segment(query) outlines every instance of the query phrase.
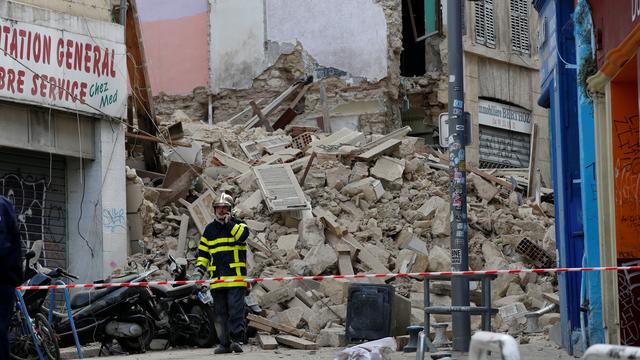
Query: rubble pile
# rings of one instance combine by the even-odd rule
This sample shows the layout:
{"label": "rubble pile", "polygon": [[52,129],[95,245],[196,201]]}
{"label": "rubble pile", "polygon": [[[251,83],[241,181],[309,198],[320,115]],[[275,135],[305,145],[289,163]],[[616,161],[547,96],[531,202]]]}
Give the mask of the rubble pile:
{"label": "rubble pile", "polygon": [[[149,261],[159,268],[158,277],[169,278],[167,254],[194,260],[201,230],[212,218],[211,200],[223,190],[236,198],[236,215],[246,222],[251,231],[248,260],[250,277],[437,271],[451,270],[449,183],[448,166],[440,154],[426,147],[420,139],[406,136],[410,129],[400,129],[386,135],[369,135],[343,128],[328,134],[307,126],[289,126],[271,133],[260,127],[248,129],[242,124],[219,123],[213,126],[184,120],[185,114],[177,114],[173,119],[183,119],[184,139],[201,152],[188,171],[202,173],[182,189],[159,184],[142,171],[127,170],[128,188],[141,194],[142,200],[128,208],[129,215],[142,218],[143,229],[130,238],[133,252],[127,270],[139,270]],[[468,175],[469,262],[471,270],[535,268],[555,260],[553,205],[547,202],[533,203],[523,199],[520,189],[511,190],[510,183],[476,169]],[[264,312],[250,321],[249,326],[268,333],[279,333],[315,341],[321,346],[343,346],[349,280],[340,279],[328,281],[264,282],[252,287],[251,294]],[[493,319],[494,330],[516,333],[524,331],[527,312],[543,308],[555,290],[554,275],[528,274],[499,276],[492,283],[492,306],[501,310]],[[404,326],[423,324],[423,284],[419,278],[397,278],[385,281],[395,287],[396,297],[406,302],[408,309]],[[430,288],[432,305],[451,305],[451,284],[445,281],[433,281]],[[158,207],[158,198],[171,191],[187,195]],[[480,285],[471,282],[472,302],[479,305]],[[450,315],[432,315],[432,322],[451,322]],[[480,329],[480,318],[474,316],[471,323],[475,329]],[[385,279],[369,279],[375,283],[384,283]],[[175,152],[167,146],[165,154]]]}

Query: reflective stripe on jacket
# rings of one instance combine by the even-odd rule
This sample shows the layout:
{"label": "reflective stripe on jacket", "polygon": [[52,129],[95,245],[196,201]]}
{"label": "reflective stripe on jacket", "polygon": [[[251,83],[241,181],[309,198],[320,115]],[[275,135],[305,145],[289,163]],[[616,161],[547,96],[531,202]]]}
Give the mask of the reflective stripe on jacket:
{"label": "reflective stripe on jacket", "polygon": [[[223,224],[215,220],[207,226],[201,238],[198,250],[197,266],[209,271],[210,279],[214,280],[239,279],[243,279],[247,276],[246,261],[246,240],[249,234],[249,230],[245,223],[233,217],[228,224]],[[213,283],[209,286],[212,289],[235,287],[246,287],[247,283],[243,281],[233,281],[235,282]]]}

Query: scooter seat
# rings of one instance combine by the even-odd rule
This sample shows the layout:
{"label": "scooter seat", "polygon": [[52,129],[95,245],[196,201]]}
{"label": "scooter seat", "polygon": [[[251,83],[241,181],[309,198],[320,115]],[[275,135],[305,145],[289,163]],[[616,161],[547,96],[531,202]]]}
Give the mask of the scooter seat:
{"label": "scooter seat", "polygon": [[[78,309],[86,306],[93,302],[98,300],[108,294],[118,289],[118,287],[111,287],[107,288],[101,288],[103,289],[95,288],[88,290],[80,291],[75,295],[71,298],[70,304],[72,309]],[[128,282],[134,280],[138,275],[134,274],[117,278],[110,279],[110,282],[115,283],[119,283]]]}
{"label": "scooter seat", "polygon": [[171,298],[173,299],[186,297],[187,296],[194,292],[198,285],[192,284],[188,284],[175,287],[159,285],[151,285],[150,287],[156,296],[163,298]]}

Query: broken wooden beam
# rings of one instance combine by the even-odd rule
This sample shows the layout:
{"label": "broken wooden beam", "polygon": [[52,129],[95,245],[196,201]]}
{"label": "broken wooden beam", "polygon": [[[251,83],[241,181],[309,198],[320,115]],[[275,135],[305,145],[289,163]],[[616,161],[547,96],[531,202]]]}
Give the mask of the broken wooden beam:
{"label": "broken wooden beam", "polygon": [[248,314],[247,319],[251,322],[258,323],[285,333],[296,336],[301,337],[306,335],[305,330],[297,329],[293,327],[275,322],[267,319],[263,317],[252,314]]}
{"label": "broken wooden beam", "polygon": [[368,150],[374,148],[384,143],[390,139],[399,139],[407,135],[411,131],[411,127],[407,126],[396,130],[378,139],[364,145],[361,149]]}
{"label": "broken wooden beam", "polygon": [[153,136],[141,135],[128,132],[125,135],[126,138],[129,138],[143,141],[147,141],[157,143],[162,143],[170,146],[187,147],[192,147],[192,145],[191,144],[182,142],[174,141],[169,142],[165,140],[158,137]]}
{"label": "broken wooden beam", "polygon": [[366,161],[376,156],[384,153],[395,147],[400,145],[403,141],[399,139],[389,139],[377,146],[376,146],[365,152],[361,154],[355,156],[360,160]]}
{"label": "broken wooden beam", "polygon": [[289,335],[278,335],[274,337],[278,343],[291,347],[295,349],[304,350],[318,350],[318,344],[314,342],[303,339],[302,338]]}
{"label": "broken wooden beam", "polygon": [[269,334],[273,334],[277,331],[271,327],[267,325],[260,323],[252,321],[249,321],[247,325],[247,326],[255,329],[261,331],[265,332]]}
{"label": "broken wooden beam", "polygon": [[260,122],[265,129],[270,132],[273,132],[274,130],[273,128],[266,118],[266,117],[258,106],[254,101],[251,101],[250,104],[252,108],[255,115],[259,118]]}
{"label": "broken wooden beam", "polygon": [[353,275],[355,274],[353,269],[351,255],[351,251],[349,247],[345,244],[339,244],[336,249],[336,253],[338,258],[338,266],[340,275]]}
{"label": "broken wooden beam", "polygon": [[215,158],[219,160],[222,164],[226,166],[234,169],[238,171],[243,174],[251,170],[251,165],[241,160],[236,158],[231,155],[219,150],[215,149],[214,154]]}

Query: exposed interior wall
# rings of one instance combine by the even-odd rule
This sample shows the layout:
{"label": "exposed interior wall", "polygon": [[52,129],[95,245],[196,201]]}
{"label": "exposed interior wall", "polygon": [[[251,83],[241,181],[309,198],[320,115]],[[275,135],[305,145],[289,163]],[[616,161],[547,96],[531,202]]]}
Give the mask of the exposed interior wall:
{"label": "exposed interior wall", "polygon": [[153,93],[157,94],[164,93],[169,95],[188,94],[192,92],[194,88],[208,85],[208,57],[208,35],[209,29],[208,0],[182,0],[178,2],[171,0],[137,0],[138,10],[141,25],[148,71]]}
{"label": "exposed interior wall", "polygon": [[[227,0],[212,2],[212,71],[211,86],[214,93],[214,121],[224,121],[247,107],[251,100],[265,99],[262,107],[289,87],[294,81],[304,75],[314,75],[315,79],[324,78],[328,108],[334,109],[341,105],[355,101],[373,100],[384,104],[383,112],[359,116],[360,130],[367,132],[386,132],[400,125],[398,101],[399,79],[399,57],[401,49],[401,25],[400,0],[359,0],[355,2],[322,2],[315,0],[304,3],[316,8],[321,16],[317,26],[296,34],[297,25],[308,27],[308,10],[304,10],[297,2],[286,1],[267,2],[266,37],[268,41],[264,63],[258,58],[262,50],[255,47],[262,35],[258,27],[251,31],[255,23],[245,24],[246,13],[232,7]],[[245,18],[239,31],[236,20],[233,28],[235,33],[244,33],[245,40],[254,47],[249,46],[242,58],[252,60],[247,62],[238,61],[235,53],[226,52],[237,64],[232,67],[232,73],[238,73],[240,68],[247,68],[241,75],[223,79],[215,72],[222,72],[223,67],[216,70],[216,64],[224,64],[219,55],[215,55],[216,23],[216,5],[228,7],[228,11],[242,13]],[[317,80],[310,88],[305,99],[305,114],[301,118],[321,113],[319,97],[320,84]],[[345,53],[350,46],[360,50],[363,46],[371,48],[362,54],[350,55]],[[286,4],[295,7],[297,16],[284,18]],[[237,41],[219,45],[224,48],[238,49]],[[254,9],[248,19],[260,19],[260,12]],[[252,75],[254,70],[269,64],[257,76]],[[336,9],[350,17],[336,17]],[[226,89],[220,84],[231,84],[236,88]],[[331,35],[323,38],[323,30]],[[249,86],[245,89],[245,82],[249,78]],[[228,14],[223,21],[231,21]],[[374,27],[368,31],[361,31],[367,27]],[[217,36],[226,37],[225,31]],[[358,14],[368,14],[366,19]],[[271,33],[277,41],[271,41]],[[236,7],[244,7],[234,2]],[[260,0],[256,6],[260,9]]]}

